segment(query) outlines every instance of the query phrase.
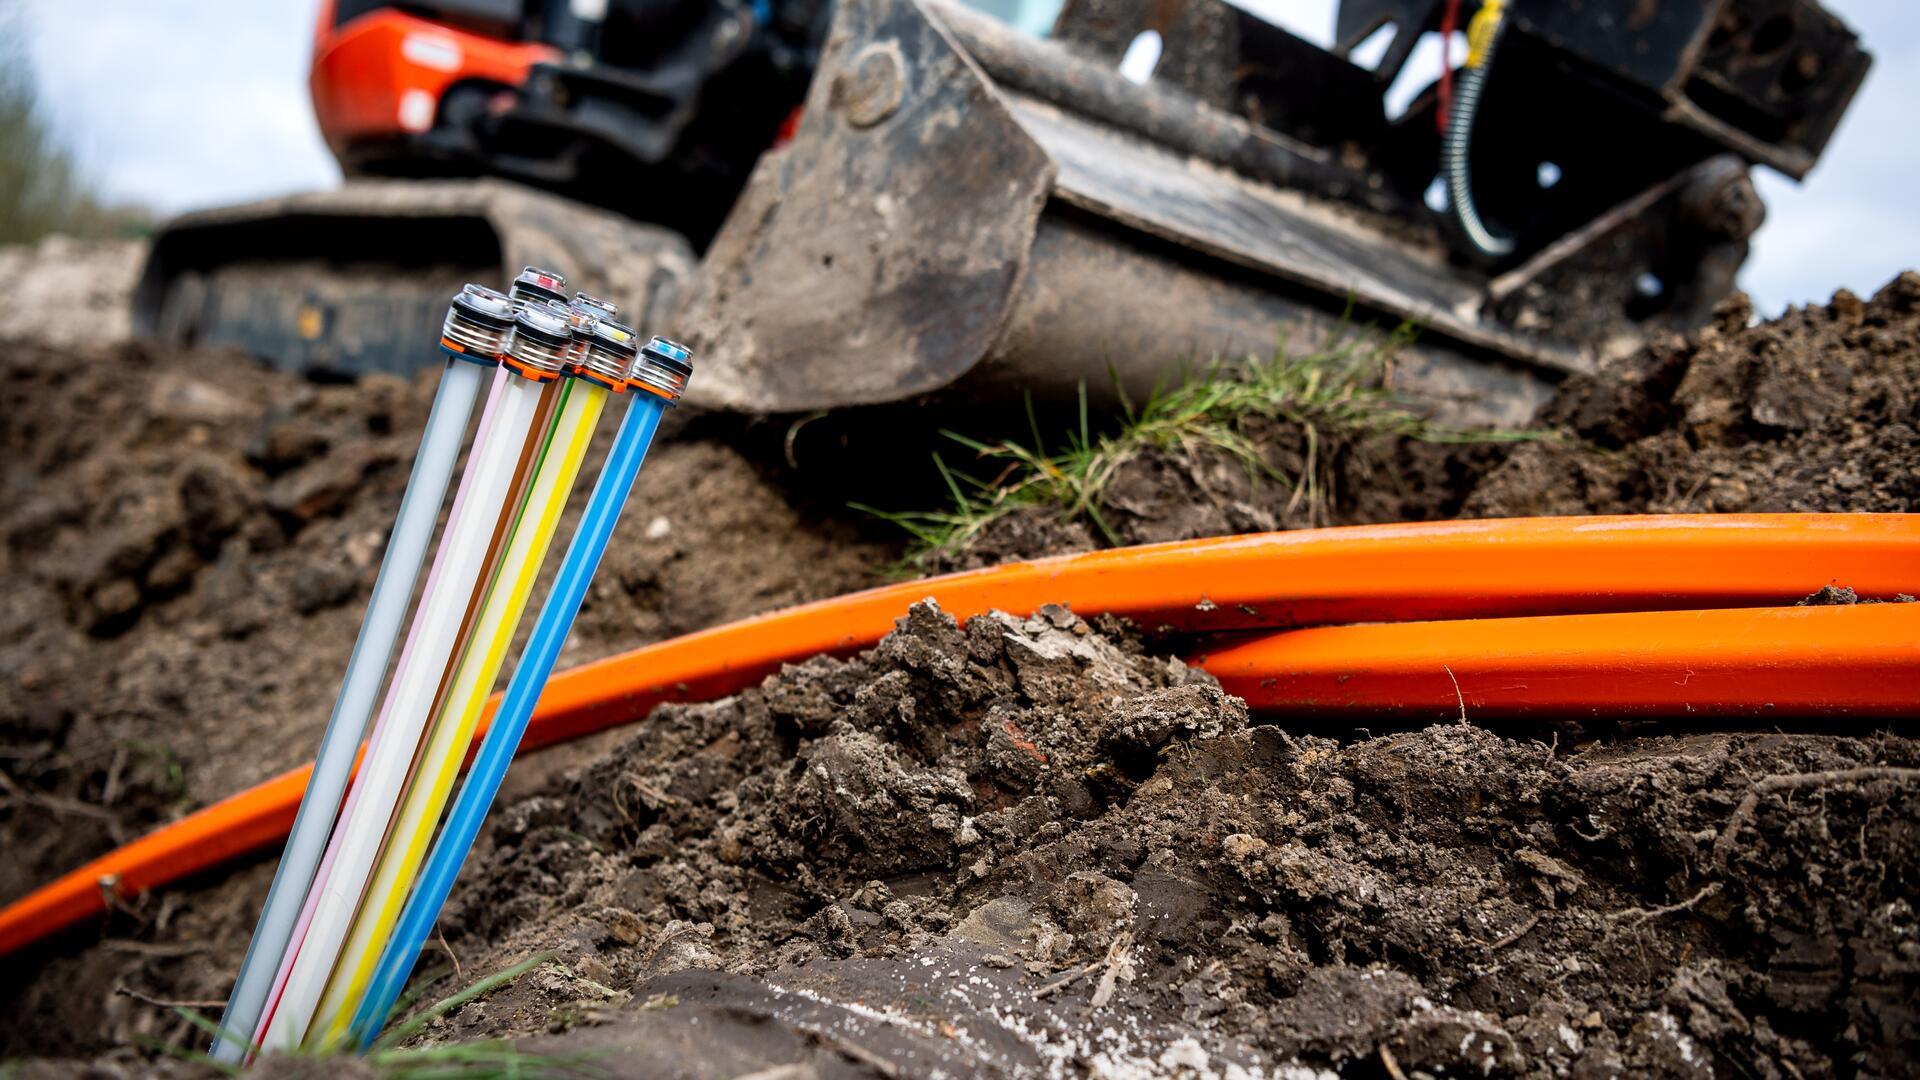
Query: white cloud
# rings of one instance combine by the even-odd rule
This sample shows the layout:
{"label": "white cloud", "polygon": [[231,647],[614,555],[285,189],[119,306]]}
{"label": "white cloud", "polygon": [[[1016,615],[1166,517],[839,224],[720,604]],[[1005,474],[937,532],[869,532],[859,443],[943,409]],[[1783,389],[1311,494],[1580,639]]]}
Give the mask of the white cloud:
{"label": "white cloud", "polygon": [[34,0],[29,9],[32,58],[44,101],[82,161],[110,196],[141,201],[168,212],[336,184],[339,174],[315,127],[306,85],[314,15],[312,3],[252,0],[114,0],[82,6],[61,0]]}

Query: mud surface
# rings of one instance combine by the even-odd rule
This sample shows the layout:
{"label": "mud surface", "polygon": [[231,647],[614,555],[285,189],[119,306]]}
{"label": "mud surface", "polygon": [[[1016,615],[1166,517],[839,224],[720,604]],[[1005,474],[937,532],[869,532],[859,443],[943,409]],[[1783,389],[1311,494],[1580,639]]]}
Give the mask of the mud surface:
{"label": "mud surface", "polygon": [[[123,841],[311,758],[373,582],[435,383],[372,376],[353,385],[320,385],[263,370],[235,354],[166,354],[135,347],[76,353],[29,345],[0,348],[0,452],[6,462],[0,554],[0,763],[0,901],[9,900]],[[864,538],[858,527],[792,504],[762,472],[725,444],[682,428],[655,450],[561,663],[568,664],[729,619],[869,584],[895,550]]]}
{"label": "mud surface", "polygon": [[[1883,735],[1697,733],[1671,727],[1534,733],[1456,725],[1378,735],[1258,725],[1162,644],[1055,612],[1034,621],[976,620],[963,630],[923,607],[871,655],[805,663],[732,700],[660,710],[643,726],[519,764],[423,968],[457,958],[460,984],[546,951],[550,962],[427,1029],[427,1042],[495,1035],[616,1073],[726,1077],[801,1062],[789,1075],[1314,1076],[1699,1074],[1788,1076],[1900,1074],[1919,1047],[1914,742]],[[143,832],[309,758],[351,642],[433,387],[429,380],[320,385],[260,370],[233,356],[1,346],[6,500],[0,507],[0,902]],[[1570,382],[1541,421],[1566,437],[1515,449],[1376,442],[1337,449],[1319,511],[1228,460],[1144,458],[1116,483],[1112,523],[1128,542],[1312,524],[1498,514],[1707,509],[1920,510],[1920,276],[1906,275],[1865,303],[1848,297],[1753,328],[1737,308],[1693,341],[1664,343],[1602,376]],[[795,485],[726,423],[683,417],[660,441],[562,664],[875,581],[900,548],[820,484]],[[0,1055],[51,1055],[143,1072],[156,1044],[194,1045],[200,1036],[156,1000],[218,1011],[272,874],[263,860],[123,903],[113,915],[8,961]],[[1096,546],[1078,526],[1013,518],[957,564]],[[1276,468],[1299,462],[1300,434],[1276,428],[1259,439]]]}
{"label": "mud surface", "polygon": [[1377,1075],[1389,1062],[1410,1074],[1822,1075],[1899,1072],[1915,1049],[1920,960],[1914,949],[1920,744],[1896,738],[1723,735],[1600,742],[1570,753],[1461,724],[1343,743],[1258,725],[1207,676],[1054,608],[1032,619],[976,618],[964,629],[923,603],[874,652],[847,662],[816,659],[728,702],[666,709],[601,760],[503,812],[442,925],[469,974],[550,951],[550,962],[437,1027],[434,1039],[551,1033],[527,1046],[560,1055],[600,1048],[615,1075],[732,1075],[802,1060],[821,1073],[1023,1074]]}
{"label": "mud surface", "polygon": [[1723,305],[1713,324],[1692,339],[1659,343],[1597,376],[1576,378],[1564,386],[1541,419],[1571,436],[1565,442],[1524,445],[1475,489],[1464,511],[1477,516],[1651,512],[1770,512],[1866,510],[1905,512],[1920,510],[1920,273],[1907,272],[1865,301],[1842,290],[1828,305],[1793,309],[1777,321],[1748,327],[1750,312],[1742,299]]}

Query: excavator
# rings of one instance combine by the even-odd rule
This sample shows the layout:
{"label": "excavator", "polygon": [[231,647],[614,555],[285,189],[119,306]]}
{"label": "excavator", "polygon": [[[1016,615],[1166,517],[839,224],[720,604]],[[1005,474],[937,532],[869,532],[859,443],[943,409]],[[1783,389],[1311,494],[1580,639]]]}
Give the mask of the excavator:
{"label": "excavator", "polygon": [[[1418,328],[1387,373],[1392,385],[1451,421],[1524,424],[1557,383],[1664,333],[1697,327],[1729,292],[1765,211],[1749,175],[1759,165],[1802,179],[1822,153],[1871,63],[1853,31],[1813,0],[1340,0],[1328,48],[1218,0],[919,0],[323,0],[309,77],[318,124],[347,178],[341,188],[183,215],[157,233],[135,295],[136,332],[161,341],[236,346],[279,366],[314,373],[406,372],[438,360],[423,347],[460,282],[509,278],[523,264],[549,267],[707,357],[694,404],[773,414],[910,401],[990,402],[1150,387],[1177,365],[1333,335],[1354,323]],[[1422,41],[1441,44],[1440,72],[1401,109],[1387,103]]]}

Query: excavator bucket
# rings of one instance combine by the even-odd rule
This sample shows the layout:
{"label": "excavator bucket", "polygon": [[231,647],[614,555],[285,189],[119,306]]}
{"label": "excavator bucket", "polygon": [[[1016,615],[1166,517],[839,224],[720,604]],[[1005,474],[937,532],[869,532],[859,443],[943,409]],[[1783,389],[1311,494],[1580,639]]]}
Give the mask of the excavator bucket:
{"label": "excavator bucket", "polygon": [[[1391,382],[1453,419],[1522,424],[1563,375],[1592,367],[1606,350],[1635,345],[1652,326],[1627,317],[1628,297],[1594,296],[1584,325],[1568,333],[1503,303],[1604,249],[1629,261],[1606,269],[1616,279],[1658,244],[1692,245],[1670,288],[1699,294],[1681,320],[1697,322],[1732,283],[1714,260],[1738,262],[1758,216],[1696,228],[1697,207],[1752,195],[1743,163],[1722,154],[1682,169],[1502,276],[1450,260],[1435,231],[1305,192],[1335,190],[1353,174],[1327,150],[1253,124],[1184,87],[1134,83],[1083,43],[1094,34],[1124,42],[1134,28],[1112,25],[1128,5],[1069,4],[1050,41],[1028,37],[974,10],[941,0],[842,0],[793,141],[765,155],[694,277],[675,325],[709,360],[699,393],[709,403],[753,411],[793,411],[941,396],[989,401],[1021,393],[1070,398],[1078,389],[1145,391],[1184,362],[1272,351],[1284,333],[1297,346],[1360,324],[1418,327],[1418,339],[1394,359]],[[1230,49],[1252,50],[1249,18],[1214,0],[1170,5],[1193,32],[1241,29],[1240,39],[1214,32],[1215,59],[1231,67]],[[1360,72],[1340,58],[1290,39],[1335,76]]]}

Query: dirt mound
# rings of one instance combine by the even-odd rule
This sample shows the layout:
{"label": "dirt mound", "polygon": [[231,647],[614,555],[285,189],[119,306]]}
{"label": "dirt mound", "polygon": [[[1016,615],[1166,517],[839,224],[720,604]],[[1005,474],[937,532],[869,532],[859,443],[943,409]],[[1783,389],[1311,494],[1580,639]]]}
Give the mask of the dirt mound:
{"label": "dirt mound", "polygon": [[442,924],[467,979],[548,950],[546,965],[435,1026],[436,1040],[563,1031],[524,1044],[544,1054],[614,1049],[617,1075],[723,1075],[803,1061],[823,1072],[1151,1075],[1324,1075],[1317,1071],[1519,1075],[1899,1072],[1917,1049],[1920,966],[1912,955],[1920,850],[1912,830],[1920,745],[1904,739],[1726,735],[1638,739],[1566,753],[1459,724],[1344,744],[1256,725],[1209,677],[1054,608],[1032,619],[979,618],[964,629],[923,603],[876,650],[847,662],[816,658],[726,702],[662,709],[618,749],[502,813]]}
{"label": "dirt mound", "polygon": [[[1474,517],[1655,512],[1917,511],[1920,502],[1920,273],[1908,271],[1865,302],[1843,290],[1827,305],[1792,309],[1776,321],[1755,324],[1744,296],[1722,305],[1714,323],[1691,338],[1668,337],[1594,375],[1570,377],[1535,420],[1545,439],[1516,443],[1434,442],[1392,434],[1352,437],[1334,429],[1311,434],[1296,424],[1256,421],[1241,432],[1260,458],[1261,470],[1217,447],[1194,445],[1150,449],[1120,465],[1099,512],[1118,543],[1133,544],[1275,529]],[[928,566],[947,571],[1107,546],[1111,541],[1087,521],[1067,518],[1054,509],[1028,506],[990,523],[962,548],[933,553]],[[1316,481],[1306,488],[1272,478],[1303,476]]]}
{"label": "dirt mound", "polygon": [[1477,516],[1650,512],[1917,511],[1920,505],[1920,274],[1909,271],[1886,285],[1866,302],[1843,290],[1827,305],[1792,309],[1776,321],[1749,326],[1751,313],[1742,297],[1721,307],[1713,324],[1692,339],[1664,341],[1595,376],[1570,379],[1541,419],[1572,434],[1573,441],[1524,445],[1476,488],[1464,511]]}
{"label": "dirt mound", "polygon": [[[0,595],[0,775],[0,901],[8,900],[145,830],[310,759],[335,694],[435,387],[432,374],[410,382],[375,375],[352,385],[319,384],[264,370],[239,355],[166,353],[135,347],[74,353],[18,343],[0,352],[0,452],[7,462],[0,554],[9,588]],[[790,503],[773,482],[728,446],[681,429],[656,449],[570,643],[563,664],[868,583],[893,552],[862,538],[856,526]]]}

